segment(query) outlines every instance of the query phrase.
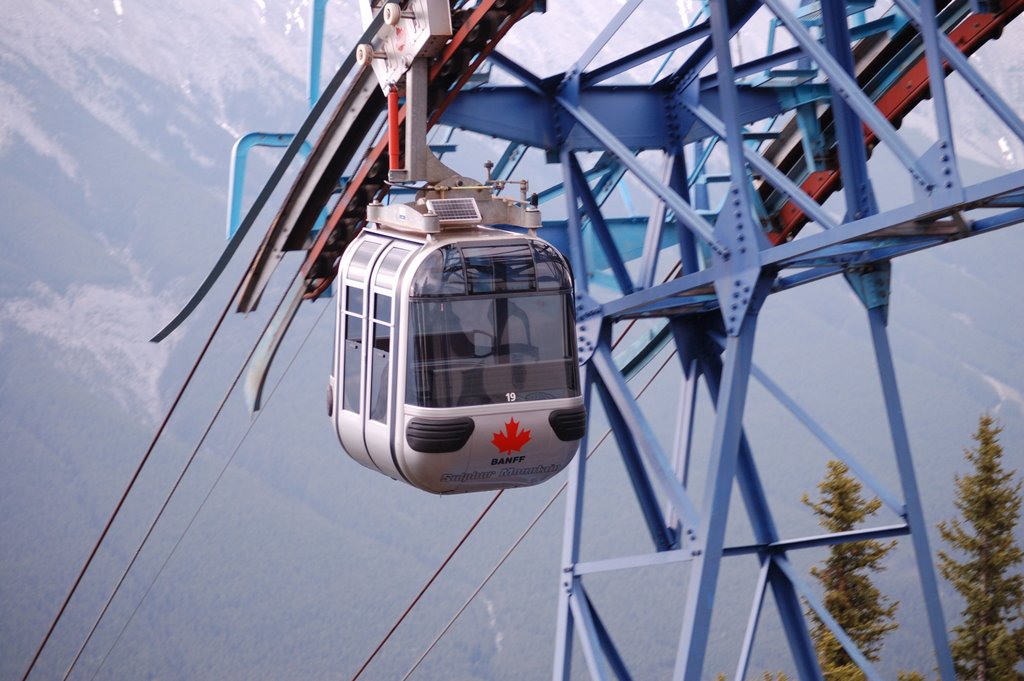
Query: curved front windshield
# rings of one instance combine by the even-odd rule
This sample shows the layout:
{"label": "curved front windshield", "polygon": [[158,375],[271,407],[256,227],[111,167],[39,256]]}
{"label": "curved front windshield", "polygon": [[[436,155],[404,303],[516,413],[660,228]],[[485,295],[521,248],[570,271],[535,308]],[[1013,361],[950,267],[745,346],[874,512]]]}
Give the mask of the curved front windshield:
{"label": "curved front windshield", "polygon": [[572,397],[579,395],[569,274],[559,255],[547,246],[522,243],[466,247],[449,246],[436,252],[420,268],[413,286],[410,308],[407,403],[439,408]]}
{"label": "curved front windshield", "polygon": [[482,296],[443,300],[419,300],[411,302],[410,371],[407,399],[409,403],[429,407],[449,407],[571,397],[579,394],[576,362],[572,346],[568,311],[571,300],[567,293],[508,297]]}

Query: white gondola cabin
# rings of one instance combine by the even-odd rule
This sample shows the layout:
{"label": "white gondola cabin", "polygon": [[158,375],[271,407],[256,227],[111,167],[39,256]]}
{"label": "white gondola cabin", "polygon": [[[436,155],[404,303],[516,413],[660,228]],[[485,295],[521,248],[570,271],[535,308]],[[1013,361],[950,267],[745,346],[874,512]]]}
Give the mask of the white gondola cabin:
{"label": "white gondola cabin", "polygon": [[338,312],[330,407],[340,441],[349,455],[363,465],[421,489],[438,494],[491,490],[532,485],[552,477],[570,462],[584,433],[586,420],[578,374],[571,270],[557,250],[531,233],[523,235],[461,222],[468,218],[481,219],[474,198],[421,201],[418,206],[370,206],[370,223],[347,247],[340,262],[337,283]]}

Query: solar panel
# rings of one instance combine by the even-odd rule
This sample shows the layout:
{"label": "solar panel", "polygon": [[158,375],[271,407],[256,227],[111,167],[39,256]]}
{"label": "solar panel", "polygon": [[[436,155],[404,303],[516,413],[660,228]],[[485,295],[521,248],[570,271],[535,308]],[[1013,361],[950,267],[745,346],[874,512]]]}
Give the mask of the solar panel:
{"label": "solar panel", "polygon": [[439,223],[477,223],[481,221],[481,216],[475,199],[471,198],[432,199],[426,202],[429,210],[439,217]]}

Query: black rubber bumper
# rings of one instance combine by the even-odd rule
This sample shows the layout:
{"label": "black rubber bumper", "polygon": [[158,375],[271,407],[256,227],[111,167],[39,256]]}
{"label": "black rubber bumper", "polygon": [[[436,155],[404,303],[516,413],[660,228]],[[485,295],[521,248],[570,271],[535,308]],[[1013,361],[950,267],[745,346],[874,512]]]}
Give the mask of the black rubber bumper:
{"label": "black rubber bumper", "polygon": [[414,418],[409,422],[406,432],[406,440],[409,446],[418,451],[426,453],[448,453],[456,451],[465,446],[474,430],[474,422],[470,417],[444,419],[430,419]]}
{"label": "black rubber bumper", "polygon": [[586,411],[582,406],[578,408],[553,411],[549,416],[549,423],[558,439],[565,442],[580,440],[586,432]]}

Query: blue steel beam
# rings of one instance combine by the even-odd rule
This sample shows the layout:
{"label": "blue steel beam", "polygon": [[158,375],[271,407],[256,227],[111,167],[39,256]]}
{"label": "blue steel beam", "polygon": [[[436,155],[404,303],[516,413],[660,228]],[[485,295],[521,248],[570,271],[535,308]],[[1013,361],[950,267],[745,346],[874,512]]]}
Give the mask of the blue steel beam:
{"label": "blue steel beam", "polygon": [[597,385],[599,395],[613,435],[618,445],[621,456],[656,551],[666,551],[674,547],[676,541],[662,514],[651,483],[645,471],[636,446],[630,434],[629,427],[608,391],[599,381]]}
{"label": "blue steel beam", "polygon": [[905,516],[905,505],[866,469],[860,463],[858,459],[851,455],[793,399],[787,394],[764,372],[757,365],[752,365],[752,374],[756,380],[827,448],[831,454],[848,466],[855,476],[867,486],[891,510],[899,516]]}
{"label": "blue steel beam", "polygon": [[[228,212],[226,223],[226,236],[229,241],[233,238],[238,230],[241,213],[242,202],[248,155],[253,148],[258,147],[285,148],[289,146],[294,137],[292,133],[275,133],[253,132],[242,136],[238,139],[233,147],[229,171]],[[299,154],[304,158],[308,157],[312,147],[307,140],[299,147]]]}
{"label": "blue steel beam", "polygon": [[[679,401],[674,438],[674,458],[672,463],[678,479],[684,488],[689,488],[689,476],[692,452],[692,446],[697,398],[697,389],[700,376],[696,358],[691,357],[680,348],[679,356],[681,361],[684,380]],[[670,506],[666,503],[666,512],[670,519],[670,525],[678,535],[680,529],[678,516],[673,513]]]}
{"label": "blue steel beam", "polygon": [[586,110],[580,108],[572,103],[569,97],[563,95],[556,98],[567,112],[601,142],[602,146],[610,152],[644,184],[653,193],[672,208],[678,218],[689,229],[702,238],[711,249],[721,256],[728,252],[716,239],[710,224],[701,216],[677,193],[670,188],[660,184],[653,174],[637,161],[628,147]]}
{"label": "blue steel beam", "polygon": [[[617,188],[621,191],[626,189],[622,180],[627,170],[612,155],[604,153],[594,165],[594,170],[600,170],[593,188],[593,195],[597,204],[602,207],[607,200]],[[629,206],[630,200],[624,195],[622,200]],[[585,177],[595,173],[584,173]]]}
{"label": "blue steel beam", "polygon": [[[924,216],[933,213],[931,219],[937,219],[934,206],[930,200],[923,200],[847,223],[828,231],[802,237],[793,241],[777,245],[762,252],[762,266],[782,269],[796,262],[803,262],[827,249],[861,239],[869,238],[872,234],[900,227],[916,228]],[[603,313],[614,318],[628,315],[633,310],[696,290],[702,290],[714,285],[715,273],[710,270],[700,270],[659,285],[608,302],[603,305]],[[965,188],[963,201],[942,208],[945,213],[954,213],[972,207],[984,206],[987,201],[1015,191],[1024,185],[1024,171],[1016,171]],[[994,230],[1024,221],[1024,213],[1018,209],[1007,213],[1001,219],[987,218],[978,221]],[[970,228],[963,236],[969,236],[980,232]]]}
{"label": "blue steel beam", "polygon": [[[482,86],[461,94],[442,114],[441,123],[543,149],[555,149],[564,144],[577,151],[602,151],[606,148],[601,139],[587,128],[571,130],[563,139],[559,134],[559,113],[550,96],[521,86]],[[625,85],[584,88],[580,90],[578,107],[592,114],[601,126],[633,150],[670,148],[676,134],[667,116],[666,101],[669,91],[665,86]],[[783,88],[739,87],[739,117],[744,125],[783,113],[783,100],[789,93]],[[720,95],[717,87],[700,92],[700,102],[711,112],[721,119]],[[682,141],[687,144],[716,134],[707,125],[699,124],[683,130]],[[685,118],[693,120],[686,111],[676,111]]]}
{"label": "blue steel beam", "polygon": [[[673,86],[677,94],[682,94],[695,83],[714,56],[714,49],[713,40],[709,38],[699,43],[684,62],[665,82]],[[761,7],[761,3],[754,0],[739,0],[733,3],[715,2],[705,3],[705,6],[723,5],[727,11],[727,31],[730,39],[737,33],[744,24],[756,14]]]}
{"label": "blue steel beam", "polygon": [[[741,556],[752,556],[757,557],[770,554],[783,554],[787,552],[826,547],[858,541],[881,540],[906,536],[910,534],[909,526],[905,524],[898,524],[784,540],[768,543],[758,543],[727,546],[723,548],[723,557],[730,558]],[[675,549],[670,551],[644,554],[576,563],[572,571],[577,577],[589,574],[613,572],[632,568],[658,566],[692,561],[694,555],[691,549]]]}
{"label": "blue steel beam", "polygon": [[739,451],[742,417],[745,404],[757,316],[748,313],[738,334],[730,337],[727,343],[721,389],[718,400],[699,531],[683,615],[683,626],[673,678],[679,680],[696,681],[702,677],[714,600],[723,548],[726,522]]}
{"label": "blue steel beam", "polygon": [[[731,180],[721,212],[715,222],[715,237],[720,240],[724,249],[715,251],[712,269],[716,270],[715,291],[719,301],[726,332],[731,336],[738,336],[745,325],[753,326],[757,308],[748,316],[748,310],[760,303],[757,289],[761,275],[760,252],[768,243],[757,220],[751,202],[752,189],[749,183],[749,172],[744,159],[746,144],[742,135],[742,126],[737,119],[739,109],[737,89],[732,68],[731,28],[728,15],[728,3],[718,2],[710,5],[710,18],[725,126],[726,142]],[[721,456],[727,467],[729,453],[716,449],[711,456]],[[717,568],[708,570],[713,586]],[[690,666],[691,672],[700,668]],[[739,408],[742,415],[742,400]]]}
{"label": "blue steel beam", "polygon": [[937,185],[934,175],[924,168],[914,153],[898,135],[895,129],[860,89],[857,83],[814,37],[793,13],[779,0],[764,0],[764,4],[783,22],[791,36],[827,76],[835,91],[864,121],[891,150],[904,165],[917,183],[929,191]]}
{"label": "blue steel beam", "polygon": [[623,376],[612,360],[610,349],[606,343],[597,348],[591,360],[597,376],[606,390],[628,429],[645,464],[647,472],[661,491],[672,503],[683,522],[683,533],[692,541],[701,518],[687,492],[676,477],[649,423],[638,407]]}
{"label": "blue steel beam", "polygon": [[589,601],[586,597],[584,588],[580,580],[576,579],[569,600],[569,606],[576,624],[580,631],[580,640],[583,653],[592,679],[607,681],[609,677],[608,663],[601,643],[590,607]]}
{"label": "blue steel beam", "polygon": [[[664,202],[657,201],[651,209],[649,217],[646,222],[642,249],[640,259],[640,269],[637,283],[639,288],[648,288],[653,285],[657,267],[659,253],[663,240],[663,231],[665,223],[666,209]],[[667,155],[664,161],[662,182],[671,187],[685,199],[689,196],[685,186],[673,185],[673,177],[680,174],[676,169],[676,165],[683,165],[683,170],[681,174],[685,179],[685,157],[681,149],[679,153]]]}
{"label": "blue steel beam", "polygon": [[597,201],[592,193],[578,162],[574,154],[570,154],[568,160],[570,165],[569,172],[573,182],[575,191],[581,201],[583,209],[588,218],[591,227],[596,236],[598,242],[601,246],[606,260],[611,268],[620,289],[623,294],[631,293],[634,289],[632,282],[602,214]]}
{"label": "blue steel beam", "polygon": [[927,530],[910,452],[910,448],[886,327],[886,315],[888,304],[886,296],[886,303],[868,306],[869,324],[885,403],[887,416],[901,484],[906,502],[906,521],[911,530],[911,538],[928,618],[928,622],[940,675],[943,681],[955,681],[955,673],[946,632],[946,627],[928,541]]}
{"label": "blue steel beam", "polygon": [[[514,77],[528,90],[532,93],[545,98],[556,86],[550,82],[554,80],[561,80],[557,76],[551,79],[543,80],[518,63],[495,50],[489,58],[495,65]],[[465,97],[469,92],[461,92],[460,98]]]}
{"label": "blue steel beam", "polygon": [[756,636],[769,580],[769,571],[773,564],[769,556],[761,559],[761,567],[758,575],[752,607],[748,619],[734,677],[736,679],[746,679],[748,667]]}
{"label": "blue steel beam", "polygon": [[581,576],[589,574],[605,573],[642,567],[648,567],[673,564],[692,561],[693,556],[692,551],[688,549],[675,549],[668,551],[663,551],[598,560],[577,563],[574,570],[574,575]]}
{"label": "blue steel beam", "polygon": [[[907,62],[920,56],[921,46],[920,42],[908,40],[891,60],[881,66],[878,73],[874,75],[866,85],[867,90],[878,92],[883,92],[890,88],[900,76],[900,71]],[[969,10],[964,2],[952,2],[945,5],[938,13],[937,17],[939,29],[945,32],[950,30],[967,17]],[[894,37],[905,32],[913,31],[913,25],[904,11],[894,4],[886,16],[892,17],[895,22],[891,32]]]}
{"label": "blue steel beam", "polygon": [[644,0],[626,0],[619,9],[615,16],[609,21],[580,57],[567,72],[567,77],[572,77],[572,75],[582,73]]}
{"label": "blue steel beam", "polygon": [[656,42],[622,58],[613,61],[608,64],[583,74],[581,80],[583,87],[589,87],[651,61],[659,57],[667,55],[696,41],[706,38],[710,35],[710,22],[704,21],[672,36]]}
{"label": "blue steel beam", "polygon": [[854,663],[870,681],[882,681],[883,678],[825,607],[814,591],[806,585],[805,581],[799,576],[787,558],[783,556],[773,556],[772,561],[780,570],[786,579],[806,602],[809,607],[837,640]]}
{"label": "blue steel beam", "polygon": [[[692,232],[677,223],[675,233],[679,248],[679,259],[680,269],[682,273],[694,272],[700,269],[700,262],[697,243]],[[689,199],[688,170],[685,163],[685,156],[683,150],[677,150],[675,156],[671,179],[669,185],[673,190]],[[706,192],[703,197],[699,187],[694,192],[693,206],[698,210],[707,209]],[[696,171],[698,178],[703,171],[703,166]],[[699,148],[699,142],[695,147]]]}
{"label": "blue steel beam", "polygon": [[[567,206],[568,235],[570,248],[569,258],[573,271],[577,273],[588,273],[587,262],[582,239],[582,223],[571,168],[572,151],[564,147],[560,152],[561,167],[563,175],[563,185]],[[585,274],[576,278],[576,287],[579,292],[586,293],[588,287]]]}
{"label": "blue steel beam", "polygon": [[[1024,122],[1014,110],[981,76],[969,63],[964,55],[944,33],[939,33],[936,37],[942,57],[950,63],[955,71],[968,83],[979,97],[1020,140],[1024,141]],[[920,27],[923,25],[920,10],[906,0],[894,0],[913,22]],[[931,26],[930,22],[921,30],[927,30]]]}
{"label": "blue steel beam", "polygon": [[313,0],[311,11],[311,25],[309,59],[308,101],[309,109],[314,106],[320,95],[320,87],[324,28],[327,0]]}
{"label": "blue steel beam", "polygon": [[[846,203],[846,220],[855,219],[877,213],[878,209],[873,188],[867,171],[867,151],[863,143],[863,133],[861,119],[845,99],[833,88],[831,103],[834,133],[838,147],[841,172],[844,179],[843,186]],[[846,75],[853,79],[855,75],[854,63],[845,4],[844,0],[820,0],[825,43],[826,48]]]}
{"label": "blue steel beam", "polygon": [[[832,217],[797,185],[771,164],[753,148],[746,144],[737,144],[738,150],[742,157],[777,189],[794,201],[808,216],[824,229],[832,229],[837,225]],[[728,139],[733,137],[726,133],[726,124],[704,105],[690,106],[691,111],[718,137]]]}
{"label": "blue steel beam", "polygon": [[[771,585],[776,605],[784,624],[784,629],[799,678],[821,681],[821,671],[816,660],[816,654],[803,616],[800,601],[791,585],[784,581],[772,580]],[[747,509],[747,514],[757,542],[763,546],[775,544],[779,541],[779,535],[745,434],[741,429],[737,465],[737,481]],[[702,360],[707,387],[713,403],[719,404],[722,379],[722,364],[718,355],[705,353]],[[785,553],[762,551],[759,556],[763,564],[771,555]],[[754,612],[760,610],[760,599],[756,599],[750,616],[756,620]],[[739,655],[741,659],[749,657],[749,648],[744,647]],[[743,645],[753,645],[753,634]]]}
{"label": "blue steel beam", "polygon": [[589,595],[584,590],[581,597],[585,598],[591,614],[597,635],[611,670],[620,681],[629,681],[632,677],[625,663],[611,637]]}
{"label": "blue steel beam", "polygon": [[[769,580],[777,608],[784,624],[784,629],[799,679],[821,680],[821,671],[816,660],[816,653],[803,614],[803,608],[794,589],[785,581]],[[738,463],[738,482],[748,510],[748,516],[756,535],[761,541],[778,542],[778,535],[746,436],[742,435]],[[762,553],[760,557],[763,562],[768,559],[768,553]],[[773,555],[786,555],[777,552]]]}
{"label": "blue steel beam", "polygon": [[804,609],[795,586],[779,571],[776,561],[777,557],[785,558],[785,554],[773,553],[768,558],[768,578],[774,594],[786,594],[786,597],[781,599],[776,596],[776,604],[794,660],[795,665],[799,671],[799,678],[822,681],[822,673],[813,646],[808,650],[809,638]]}
{"label": "blue steel beam", "polygon": [[[956,195],[961,193],[961,181],[956,155],[945,83],[945,76],[934,0],[921,0],[921,20],[919,24],[921,36],[925,46],[930,95],[932,100],[938,139],[934,159],[937,163],[941,179],[940,192]],[[910,5],[904,1],[904,6]]]}
{"label": "blue steel beam", "polygon": [[[673,678],[696,681],[702,674],[721,559],[730,498],[743,439],[742,420],[748,386],[757,314],[767,280],[758,281],[761,228],[752,224],[753,216],[749,200],[737,93],[734,80],[729,40],[735,29],[730,20],[726,3],[722,2],[710,6],[714,54],[718,68],[723,113],[725,117],[731,177],[727,218],[716,222],[714,234],[724,247],[716,250],[716,292],[724,308],[727,299],[736,298],[731,303],[733,313],[722,312],[729,337],[725,352],[724,369],[716,401],[716,414],[700,528],[695,543],[695,552],[683,617],[683,625]],[[696,77],[696,73],[683,70],[677,89],[680,101],[688,101],[686,81]],[[711,51],[702,56],[699,49],[686,63],[708,58]],[[761,531],[770,531],[770,526],[760,525]],[[742,294],[738,289],[745,284]]]}
{"label": "blue steel beam", "polygon": [[508,180],[515,171],[527,148],[524,144],[509,143],[493,170],[493,179],[498,180]]}
{"label": "blue steel beam", "polygon": [[723,550],[723,555],[727,557],[765,553],[780,554],[784,552],[826,547],[858,541],[878,540],[904,536],[910,533],[909,527],[905,524],[901,524],[832,533],[787,540],[781,540],[769,545],[756,544],[748,545],[739,545],[727,547]]}
{"label": "blue steel beam", "polygon": [[[572,657],[572,643],[574,632],[574,620],[570,600],[577,578],[574,573],[579,557],[580,538],[584,498],[584,486],[589,438],[589,434],[585,432],[576,455],[572,460],[567,470],[566,493],[566,512],[564,517],[561,565],[561,572],[559,581],[553,678],[566,679],[570,677]],[[591,413],[594,387],[593,370],[585,366],[581,371],[581,384],[583,388],[584,404],[587,413]]]}

